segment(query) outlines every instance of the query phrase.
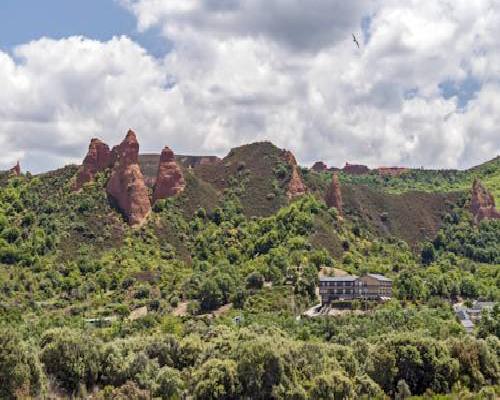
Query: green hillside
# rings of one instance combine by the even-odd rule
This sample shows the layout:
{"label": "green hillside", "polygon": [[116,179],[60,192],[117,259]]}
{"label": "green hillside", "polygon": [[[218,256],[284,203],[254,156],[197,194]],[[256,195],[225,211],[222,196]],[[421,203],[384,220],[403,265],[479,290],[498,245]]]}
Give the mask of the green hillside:
{"label": "green hillside", "polygon": [[[341,175],[344,215],[326,207],[322,199],[331,176],[302,170],[310,194],[290,202],[285,195],[291,168],[283,162],[282,151],[270,143],[256,143],[233,149],[222,161],[183,168],[187,188],[178,197],[158,202],[145,225],[131,229],[109,202],[104,189],[110,172],[100,173],[95,181],[76,194],[69,189],[78,167],[71,166],[42,175],[0,176],[0,398],[179,399],[393,399],[408,391],[417,398],[493,398],[500,396],[500,312],[498,306],[484,316],[469,336],[454,315],[452,302],[500,301],[500,221],[484,221],[475,226],[466,205],[473,176],[478,176],[497,194],[500,188],[500,158],[468,171],[412,171],[398,178]],[[319,303],[317,285],[320,274],[347,273],[359,275],[369,272],[383,274],[393,280],[394,299],[386,302],[353,302],[351,312],[342,312],[337,316],[303,317],[302,312]],[[151,158],[148,171],[153,174]]]}
{"label": "green hillside", "polygon": [[[352,175],[339,171],[339,177],[342,183],[347,184],[368,186],[388,193],[399,194],[411,191],[440,192],[446,192],[469,191],[475,178],[478,177],[493,194],[496,198],[500,198],[500,157],[497,157],[492,160],[467,170],[427,170],[413,169],[403,173],[398,176],[382,176],[375,171],[362,175]],[[329,181],[331,173],[325,172],[323,173],[311,173],[315,175],[312,179],[316,186]]]}

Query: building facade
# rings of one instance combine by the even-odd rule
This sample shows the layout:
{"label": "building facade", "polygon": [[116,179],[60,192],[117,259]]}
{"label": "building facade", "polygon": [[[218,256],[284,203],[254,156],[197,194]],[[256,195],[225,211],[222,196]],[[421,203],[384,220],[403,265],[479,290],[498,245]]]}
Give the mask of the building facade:
{"label": "building facade", "polygon": [[319,291],[322,304],[327,304],[334,300],[373,299],[371,300],[387,299],[392,297],[392,282],[390,279],[378,274],[368,274],[361,277],[353,276],[331,277],[320,277],[319,282]]}

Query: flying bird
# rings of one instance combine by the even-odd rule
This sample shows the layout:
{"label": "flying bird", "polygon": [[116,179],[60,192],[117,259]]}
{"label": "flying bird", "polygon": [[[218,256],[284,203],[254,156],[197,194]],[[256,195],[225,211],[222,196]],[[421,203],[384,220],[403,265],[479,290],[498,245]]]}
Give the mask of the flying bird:
{"label": "flying bird", "polygon": [[359,42],[358,41],[355,35],[353,34],[352,33],[353,40],[356,45],[357,45],[358,49],[360,48]]}

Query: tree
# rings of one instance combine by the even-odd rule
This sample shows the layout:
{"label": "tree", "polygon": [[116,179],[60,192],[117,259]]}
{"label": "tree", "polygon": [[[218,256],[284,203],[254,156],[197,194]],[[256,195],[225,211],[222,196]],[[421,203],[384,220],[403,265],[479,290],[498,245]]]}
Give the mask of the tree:
{"label": "tree", "polygon": [[248,289],[262,289],[264,282],[264,277],[258,272],[256,271],[249,274],[246,279]]}
{"label": "tree", "polygon": [[283,359],[276,348],[270,344],[269,340],[260,340],[249,342],[242,344],[238,352],[238,378],[242,386],[242,397],[252,398],[258,400],[263,400],[272,398],[273,389],[283,383],[285,368]]}
{"label": "tree", "polygon": [[45,333],[42,338],[42,347],[41,359],[45,366],[48,373],[52,375],[56,378],[63,388],[73,392],[79,389],[80,384],[84,384],[88,387],[92,387],[97,381],[100,369],[100,352],[99,354],[100,343],[88,335],[84,335],[83,332],[66,328],[54,329]]}
{"label": "tree", "polygon": [[208,278],[202,285],[199,291],[198,297],[200,304],[201,310],[206,311],[210,311],[215,309],[222,305],[224,300],[224,296],[216,281],[214,279]]}
{"label": "tree", "polygon": [[403,299],[414,300],[418,300],[427,298],[427,288],[422,278],[413,271],[405,270],[397,277],[395,281],[395,285],[397,289],[399,298]]}
{"label": "tree", "polygon": [[379,385],[383,388],[385,392],[390,392],[393,386],[393,382],[398,371],[396,365],[396,358],[393,352],[392,352],[385,346],[377,346],[371,353],[368,371],[369,376]]}
{"label": "tree", "polygon": [[426,242],[423,246],[421,254],[421,260],[424,265],[428,265],[435,261],[436,258],[436,254],[434,246],[432,243]]}
{"label": "tree", "polygon": [[311,400],[342,400],[352,398],[354,397],[354,386],[351,380],[338,371],[328,373],[317,376],[313,379],[310,394]]}
{"label": "tree", "polygon": [[500,307],[498,303],[496,303],[492,311],[483,310],[478,326],[478,337],[485,338],[491,335],[495,336],[500,339]]}
{"label": "tree", "polygon": [[397,384],[397,390],[395,396],[395,400],[404,400],[410,397],[411,396],[411,392],[409,387],[405,380],[399,380]]}
{"label": "tree", "polygon": [[181,395],[183,384],[179,371],[175,369],[168,367],[164,367],[159,370],[158,375],[156,381],[156,388],[154,392],[156,396],[157,396],[164,400],[176,400],[181,398]]}
{"label": "tree", "polygon": [[210,359],[195,370],[193,376],[193,386],[194,384],[193,397],[196,400],[229,400],[239,398],[240,388],[237,372],[237,366],[236,362],[232,360]]}
{"label": "tree", "polygon": [[19,335],[9,328],[0,327],[0,398],[8,400],[21,398],[36,397],[42,393],[44,386],[44,377],[41,366],[37,358],[34,349],[20,339]]}
{"label": "tree", "polygon": [[380,386],[375,383],[370,377],[366,375],[362,375],[361,377],[357,377],[355,382],[356,386],[356,397],[362,399],[383,399],[386,397],[383,391]]}
{"label": "tree", "polygon": [[123,385],[117,388],[113,388],[112,386],[107,386],[101,391],[96,394],[89,399],[91,400],[121,400],[125,399],[130,400],[151,400],[150,391],[140,389],[135,382],[129,381]]}

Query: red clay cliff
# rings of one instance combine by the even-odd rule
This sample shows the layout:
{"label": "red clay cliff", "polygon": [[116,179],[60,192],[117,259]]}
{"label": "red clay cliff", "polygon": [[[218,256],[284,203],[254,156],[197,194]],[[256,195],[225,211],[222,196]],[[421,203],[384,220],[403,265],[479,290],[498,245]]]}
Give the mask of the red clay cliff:
{"label": "red clay cliff", "polygon": [[380,167],[376,170],[379,175],[386,176],[398,176],[408,171],[408,168],[402,167]]}
{"label": "red clay cliff", "polygon": [[112,157],[115,161],[111,175],[106,188],[108,196],[124,215],[130,225],[135,226],[143,223],[151,211],[151,205],[148,194],[148,190],[145,184],[143,175],[138,162],[139,145],[135,133],[130,130],[122,143],[114,148]]}
{"label": "red clay cliff", "polygon": [[318,161],[316,162],[315,162],[311,169],[316,172],[322,172],[327,170],[328,168],[326,164],[322,161]]}
{"label": "red clay cliff", "polygon": [[17,161],[16,165],[9,170],[9,171],[12,175],[19,176],[21,175],[21,169],[19,161]]}
{"label": "red clay cliff", "polygon": [[161,153],[157,176],[154,188],[153,199],[152,203],[154,204],[157,200],[174,196],[182,192],[185,187],[185,181],[181,170],[177,164],[175,158],[173,151],[168,147],[166,146]]}
{"label": "red clay cliff", "polygon": [[344,214],[343,213],[343,209],[342,196],[341,192],[339,179],[337,173],[334,173],[332,177],[331,183],[327,190],[325,197],[325,201],[328,207],[335,207],[340,215]]}
{"label": "red clay cliff", "polygon": [[344,172],[353,175],[360,175],[367,174],[371,171],[370,170],[366,165],[352,164],[346,163],[346,164],[343,169]]}
{"label": "red clay cliff", "polygon": [[292,168],[292,173],[291,178],[288,184],[287,196],[290,200],[294,198],[299,197],[307,193],[307,188],[303,182],[301,176],[299,172],[299,168],[295,157],[292,152],[285,150],[283,153],[283,158]]}
{"label": "red clay cliff", "polygon": [[92,181],[97,173],[103,171],[112,166],[112,157],[111,152],[107,144],[98,139],[93,138],[90,143],[88,152],[77,174],[76,180],[73,186],[73,190],[79,190],[87,183]]}
{"label": "red clay cliff", "polygon": [[479,179],[475,179],[473,184],[472,191],[472,195],[470,209],[474,217],[474,221],[477,223],[484,219],[500,219],[500,212],[496,209],[494,196],[483,186]]}

